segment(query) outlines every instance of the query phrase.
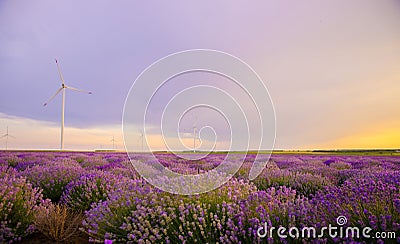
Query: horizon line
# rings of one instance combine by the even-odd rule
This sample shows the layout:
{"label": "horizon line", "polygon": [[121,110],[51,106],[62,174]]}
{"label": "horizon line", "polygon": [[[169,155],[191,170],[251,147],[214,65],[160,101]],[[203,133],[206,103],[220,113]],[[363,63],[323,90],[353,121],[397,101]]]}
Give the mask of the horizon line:
{"label": "horizon line", "polygon": [[142,151],[130,151],[115,149],[86,149],[88,150],[80,149],[62,149],[64,150],[56,149],[14,149],[0,149],[0,152],[108,152],[131,153],[171,153],[175,152],[184,153],[226,153],[230,152],[243,153],[253,153],[258,152],[262,153],[269,152],[275,153],[273,152],[384,152],[400,152],[400,148],[347,148],[325,149],[290,149],[277,149],[267,150],[269,149],[261,150],[227,150],[205,151],[198,151],[194,152],[189,150],[182,150],[172,151],[164,150]]}

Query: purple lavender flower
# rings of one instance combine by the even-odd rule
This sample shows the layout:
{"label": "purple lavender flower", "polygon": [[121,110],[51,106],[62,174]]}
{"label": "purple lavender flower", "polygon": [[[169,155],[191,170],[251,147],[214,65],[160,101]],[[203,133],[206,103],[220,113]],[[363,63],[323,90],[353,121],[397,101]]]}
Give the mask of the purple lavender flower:
{"label": "purple lavender flower", "polygon": [[17,171],[6,166],[0,166],[0,242],[2,243],[7,241],[11,242],[20,240],[20,238],[32,233],[34,229],[33,224],[35,206],[41,204],[42,200],[42,196],[41,192],[38,188],[34,188],[24,177],[18,177]]}

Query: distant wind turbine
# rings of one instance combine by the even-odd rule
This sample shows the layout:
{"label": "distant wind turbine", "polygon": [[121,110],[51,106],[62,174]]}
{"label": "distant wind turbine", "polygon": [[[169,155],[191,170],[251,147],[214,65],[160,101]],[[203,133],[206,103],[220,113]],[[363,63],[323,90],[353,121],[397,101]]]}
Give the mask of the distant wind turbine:
{"label": "distant wind turbine", "polygon": [[193,151],[195,154],[196,150],[196,140],[197,124],[197,116],[195,122],[193,125]]}
{"label": "distant wind turbine", "polygon": [[60,77],[60,78],[62,82],[61,86],[56,92],[43,106],[45,106],[51,101],[62,91],[62,101],[61,120],[61,143],[60,147],[62,151],[64,148],[64,127],[65,107],[65,90],[68,89],[75,91],[81,92],[89,94],[92,94],[92,92],[89,92],[75,88],[65,85],[65,84],[58,62],[56,58],[55,60]]}
{"label": "distant wind turbine", "polygon": [[110,141],[113,143],[113,149],[115,149],[115,144],[116,140],[114,139],[114,135]]}
{"label": "distant wind turbine", "polygon": [[7,127],[6,134],[5,134],[1,137],[0,138],[2,138],[6,137],[6,150],[8,150],[8,138],[10,137],[15,139],[15,137],[9,134],[8,125]]}
{"label": "distant wind turbine", "polygon": [[140,136],[139,140],[141,140],[141,152],[145,151],[144,150],[144,135],[142,131],[140,131]]}

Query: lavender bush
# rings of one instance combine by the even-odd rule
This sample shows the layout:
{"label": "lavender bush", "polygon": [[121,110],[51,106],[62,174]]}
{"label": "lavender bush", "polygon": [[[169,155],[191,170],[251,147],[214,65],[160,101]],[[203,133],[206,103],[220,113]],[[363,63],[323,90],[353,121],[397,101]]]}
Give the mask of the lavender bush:
{"label": "lavender bush", "polygon": [[71,209],[79,211],[89,210],[92,203],[95,203],[100,201],[104,201],[108,198],[108,194],[116,189],[116,185],[119,185],[123,182],[127,182],[126,178],[120,175],[116,175],[106,172],[96,170],[86,173],[82,175],[77,179],[70,182],[65,188],[65,190],[61,198],[60,202],[70,207]]}
{"label": "lavender bush", "polygon": [[261,190],[266,190],[271,187],[285,186],[296,190],[300,194],[307,196],[309,196],[315,193],[326,186],[332,185],[330,181],[326,178],[322,176],[318,175],[314,175],[309,173],[305,173],[295,172],[287,170],[265,170],[255,181],[254,179],[254,184]]}
{"label": "lavender bush", "polygon": [[33,224],[34,216],[34,210],[37,205],[41,204],[42,200],[42,196],[41,192],[38,188],[34,188],[25,178],[17,176],[17,171],[6,166],[0,166],[0,243],[18,241],[23,237],[33,232],[34,228]]}
{"label": "lavender bush", "polygon": [[92,209],[86,212],[87,217],[84,223],[85,230],[95,241],[102,241],[106,239],[122,242],[132,241],[140,243],[146,240],[171,242],[172,243],[186,241],[190,242],[196,240],[202,242],[209,242],[226,235],[234,231],[234,216],[240,212],[237,202],[241,199],[245,198],[256,190],[254,186],[243,181],[233,180],[226,185],[214,191],[205,194],[193,196],[186,196],[172,195],[153,188],[141,181],[132,181],[123,189],[119,189],[112,193],[109,200],[92,205]]}
{"label": "lavender bush", "polygon": [[395,172],[393,178],[377,178],[379,173],[372,177],[369,176],[365,178],[359,177],[347,181],[340,187],[329,187],[317,194],[312,200],[316,210],[315,217],[310,221],[319,225],[325,226],[331,223],[335,223],[338,216],[345,216],[349,221],[346,226],[365,227],[371,227],[375,231],[393,231],[399,234],[400,228],[400,213],[398,203],[400,198],[399,173]]}
{"label": "lavender bush", "polygon": [[56,162],[50,162],[45,165],[35,165],[34,167],[25,169],[21,174],[21,175],[26,177],[32,184],[33,186],[41,188],[44,197],[51,199],[52,202],[58,202],[67,184],[76,179],[84,172],[80,165],[74,161],[68,160],[64,160]]}

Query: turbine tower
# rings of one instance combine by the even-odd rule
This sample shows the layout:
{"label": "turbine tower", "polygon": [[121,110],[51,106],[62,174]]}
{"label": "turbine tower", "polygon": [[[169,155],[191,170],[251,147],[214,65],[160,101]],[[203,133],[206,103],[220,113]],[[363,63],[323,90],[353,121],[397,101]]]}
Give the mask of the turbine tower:
{"label": "turbine tower", "polygon": [[64,148],[64,128],[65,108],[65,99],[66,89],[70,89],[71,90],[85,93],[89,94],[93,94],[90,92],[86,91],[75,88],[65,85],[65,84],[57,59],[55,59],[55,60],[60,78],[62,83],[61,86],[56,92],[43,106],[45,106],[51,101],[62,91],[62,100],[61,119],[61,136],[60,149],[63,150]]}
{"label": "turbine tower", "polygon": [[8,150],[8,139],[9,137],[14,138],[15,138],[15,137],[9,134],[8,125],[7,127],[6,134],[5,134],[1,137],[0,138],[2,138],[6,137],[6,150]]}

